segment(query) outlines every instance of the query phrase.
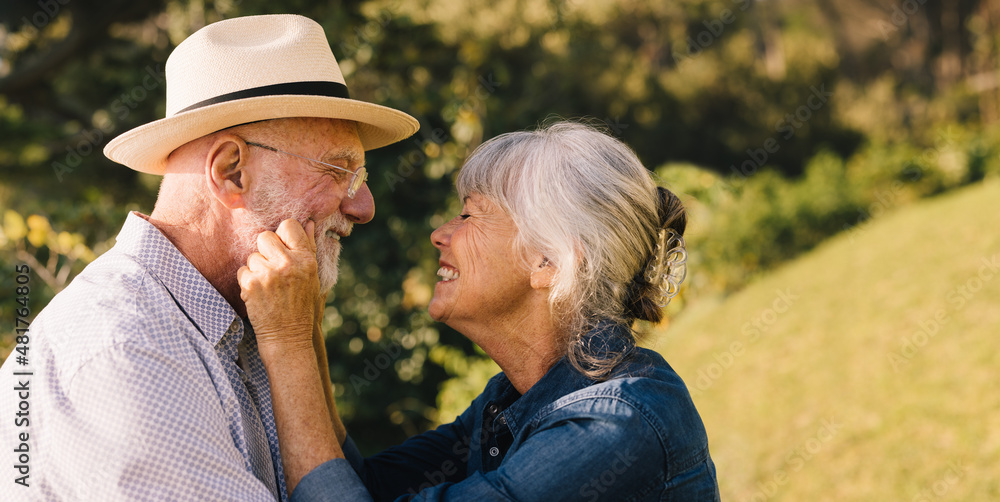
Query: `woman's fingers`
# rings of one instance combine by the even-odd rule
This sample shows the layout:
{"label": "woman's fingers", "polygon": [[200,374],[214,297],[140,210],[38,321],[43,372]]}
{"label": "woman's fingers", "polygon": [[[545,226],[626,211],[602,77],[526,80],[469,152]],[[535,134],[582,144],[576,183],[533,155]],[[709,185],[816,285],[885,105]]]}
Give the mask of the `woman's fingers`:
{"label": "woman's fingers", "polygon": [[248,257],[247,262],[247,266],[251,272],[258,272],[262,271],[269,266],[268,261],[262,254],[258,252],[254,252]]}
{"label": "woman's fingers", "polygon": [[313,235],[315,224],[312,220],[307,221],[305,230],[296,220],[290,219],[283,220],[275,232],[267,231],[261,232],[257,237],[256,242],[259,254],[277,266],[284,266],[292,261],[289,257],[295,253],[307,253],[314,257],[316,253],[316,243]]}
{"label": "woman's fingers", "polygon": [[315,241],[311,234],[316,224],[308,221],[305,230],[296,220],[284,220],[275,232],[262,232],[257,239],[258,251],[248,257],[247,265],[238,269],[237,278],[241,288],[241,297],[244,301],[259,344],[311,344],[312,329],[315,313],[315,303],[319,288],[316,258]]}
{"label": "woman's fingers", "polygon": [[275,233],[288,250],[295,251],[302,250],[315,255],[316,251],[316,245],[314,233],[315,224],[312,220],[308,220],[304,229],[297,221],[290,219],[282,221]]}

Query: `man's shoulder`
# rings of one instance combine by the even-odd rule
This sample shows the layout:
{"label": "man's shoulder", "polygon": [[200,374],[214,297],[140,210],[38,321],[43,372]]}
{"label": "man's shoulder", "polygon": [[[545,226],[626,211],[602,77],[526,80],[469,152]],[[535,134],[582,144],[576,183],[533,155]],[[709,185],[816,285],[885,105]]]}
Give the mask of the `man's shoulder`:
{"label": "man's shoulder", "polygon": [[41,310],[33,323],[33,327],[61,332],[64,327],[68,331],[96,323],[103,327],[110,323],[130,322],[143,315],[141,309],[144,303],[166,295],[148,272],[134,259],[112,249],[87,266],[67,287],[56,295],[46,307]]}
{"label": "man's shoulder", "polygon": [[62,367],[83,363],[92,356],[114,346],[131,343],[156,344],[157,336],[182,323],[183,315],[177,310],[165,288],[144,268],[134,258],[112,249],[89,265],[41,311],[31,325],[32,342],[47,355],[60,361]]}

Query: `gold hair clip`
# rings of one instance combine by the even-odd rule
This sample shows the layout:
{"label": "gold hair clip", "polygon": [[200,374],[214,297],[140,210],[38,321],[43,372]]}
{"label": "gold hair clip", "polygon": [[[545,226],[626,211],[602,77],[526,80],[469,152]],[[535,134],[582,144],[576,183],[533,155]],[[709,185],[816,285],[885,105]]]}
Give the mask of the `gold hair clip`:
{"label": "gold hair clip", "polygon": [[687,253],[684,239],[677,231],[671,228],[661,228],[658,233],[656,246],[653,256],[648,265],[645,274],[646,281],[660,289],[655,302],[662,308],[667,306],[673,297],[679,293],[681,284],[686,277],[686,269]]}

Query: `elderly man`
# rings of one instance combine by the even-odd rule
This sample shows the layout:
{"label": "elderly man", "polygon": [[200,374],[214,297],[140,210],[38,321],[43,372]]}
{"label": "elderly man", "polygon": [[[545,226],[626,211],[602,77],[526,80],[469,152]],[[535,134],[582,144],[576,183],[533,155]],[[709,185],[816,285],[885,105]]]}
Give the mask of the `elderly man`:
{"label": "elderly man", "polygon": [[[365,181],[364,152],[407,138],[417,130],[417,121],[402,112],[351,99],[322,27],[298,15],[239,17],[209,25],[180,44],[167,60],[167,117],[127,132],[113,140],[104,151],[109,158],[139,171],[164,175],[158,199],[150,216],[130,213],[113,248],[89,266],[37,316],[30,329],[32,356],[29,368],[6,363],[0,372],[0,438],[5,468],[3,500],[288,500],[268,381],[237,283],[237,271],[256,248],[258,233],[276,229],[283,219],[296,219],[314,232],[321,288],[329,289],[336,280],[340,239],[350,234],[353,224],[371,221],[375,209]],[[11,420],[21,403],[11,387],[30,388],[29,408],[22,421]]]}

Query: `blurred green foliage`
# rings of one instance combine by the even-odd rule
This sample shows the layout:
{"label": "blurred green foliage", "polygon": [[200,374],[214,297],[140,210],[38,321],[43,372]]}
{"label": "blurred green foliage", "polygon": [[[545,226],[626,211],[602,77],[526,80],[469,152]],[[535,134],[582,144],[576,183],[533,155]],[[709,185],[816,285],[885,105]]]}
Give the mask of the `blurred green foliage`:
{"label": "blurred green foliage", "polygon": [[[812,501],[993,501],[1000,498],[1000,482],[988,474],[1000,461],[1000,443],[984,441],[1000,413],[1000,397],[995,392],[995,334],[1000,315],[996,302],[1000,295],[1000,235],[989,230],[997,219],[993,208],[1000,195],[1000,176],[895,210],[855,231],[840,234],[721,301],[699,302],[668,328],[656,346],[687,383],[707,428],[723,500],[789,502]],[[837,423],[836,433],[816,435],[822,423]],[[942,474],[958,462],[962,473],[946,479]],[[858,462],[865,458],[879,458],[878,462]]]}
{"label": "blurred green foliage", "polygon": [[[204,24],[239,15],[286,12],[307,15],[323,24],[354,97],[405,110],[421,120],[421,130],[413,139],[369,153],[370,185],[377,202],[376,219],[345,240],[341,277],[325,313],[332,380],[348,427],[365,452],[384,447],[458,414],[496,368],[461,335],[430,320],[425,312],[435,279],[437,255],[427,236],[458,210],[451,183],[465,156],[480,142],[499,133],[531,127],[550,116],[596,118],[636,150],[643,162],[689,201],[692,266],[689,286],[671,308],[675,315],[699,296],[731,293],[753,277],[840,233],[911,201],[976,181],[998,170],[997,24],[1000,18],[997,2],[975,1],[906,3],[890,1],[614,0],[375,0],[364,2],[308,2],[304,0],[170,0],[146,2],[119,0],[5,2],[0,8],[0,203],[11,219],[43,218],[56,238],[32,241],[4,219],[0,254],[0,357],[12,346],[13,266],[31,259],[70,278],[94,255],[106,250],[129,210],[151,211],[159,179],[111,163],[99,153],[110,137],[164,115],[164,82],[157,77],[172,48]],[[66,281],[35,278],[30,305],[36,313]]]}

